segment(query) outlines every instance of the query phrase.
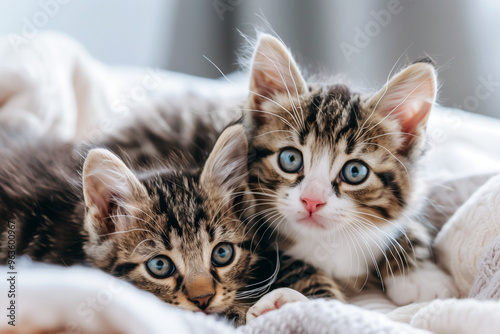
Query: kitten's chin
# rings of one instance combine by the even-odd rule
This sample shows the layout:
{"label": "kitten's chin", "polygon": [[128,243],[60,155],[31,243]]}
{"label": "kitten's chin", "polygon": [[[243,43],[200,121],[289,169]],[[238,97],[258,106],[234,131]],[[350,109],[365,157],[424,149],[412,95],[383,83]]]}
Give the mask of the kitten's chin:
{"label": "kitten's chin", "polygon": [[206,314],[223,314],[230,310],[235,303],[235,299],[227,298],[229,299],[222,300],[220,299],[216,301],[217,302],[210,305],[204,310],[202,312]]}
{"label": "kitten's chin", "polygon": [[227,305],[223,305],[225,306],[220,305],[220,306],[209,307],[205,310],[199,310],[202,312],[206,314],[222,314],[226,312],[230,307]]}
{"label": "kitten's chin", "polygon": [[190,311],[196,313],[203,313],[208,315],[213,314],[222,314],[226,312],[230,307],[226,305],[218,305],[210,306],[204,310],[197,307],[193,305],[193,306],[180,305],[179,307],[185,310]]}

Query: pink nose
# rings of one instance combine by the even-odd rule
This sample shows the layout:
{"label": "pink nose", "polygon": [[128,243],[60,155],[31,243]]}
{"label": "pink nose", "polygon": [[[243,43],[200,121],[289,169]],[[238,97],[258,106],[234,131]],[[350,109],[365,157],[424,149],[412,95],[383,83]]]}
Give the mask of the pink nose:
{"label": "pink nose", "polygon": [[303,204],[307,211],[311,213],[311,214],[317,211],[323,206],[326,204],[324,201],[313,199],[305,198],[301,198]]}

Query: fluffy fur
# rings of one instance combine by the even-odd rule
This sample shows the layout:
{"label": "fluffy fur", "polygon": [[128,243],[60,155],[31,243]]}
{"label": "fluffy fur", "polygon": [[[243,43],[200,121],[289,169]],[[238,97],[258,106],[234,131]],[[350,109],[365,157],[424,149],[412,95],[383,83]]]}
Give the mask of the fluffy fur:
{"label": "fluffy fur", "polygon": [[[449,277],[433,263],[430,230],[411,217],[416,205],[418,160],[423,150],[426,121],[436,98],[436,77],[434,67],[427,61],[412,64],[393,77],[383,88],[371,96],[355,93],[343,84],[324,85],[306,82],[287,49],[273,36],[261,35],[254,51],[251,70],[250,93],[244,110],[250,153],[249,167],[251,187],[257,199],[263,219],[280,234],[287,253],[293,257],[305,260],[343,282],[346,292],[354,293],[371,281],[386,289],[390,297],[398,304],[403,304],[452,295],[454,291]],[[291,148],[300,153],[303,163],[299,171],[287,172],[280,165],[280,153]],[[362,163],[369,170],[366,179],[358,184],[347,181],[343,170],[349,162]],[[431,287],[427,287],[430,277],[435,278]]]}
{"label": "fluffy fur", "polygon": [[[84,159],[74,154],[71,146],[38,147],[2,155],[3,167],[0,171],[0,214],[6,221],[0,228],[3,237],[0,246],[0,260],[5,263],[8,255],[6,229],[8,220],[16,225],[16,253],[30,255],[34,260],[69,265],[76,263],[87,263],[132,283],[143,290],[149,291],[168,303],[190,310],[222,315],[238,324],[244,323],[248,308],[265,292],[276,287],[292,287],[309,296],[324,297],[335,297],[338,289],[334,282],[324,273],[305,264],[280,255],[269,240],[262,234],[255,234],[254,225],[250,223],[253,212],[253,203],[247,187],[247,141],[242,125],[233,125],[222,133],[202,167],[183,165],[185,158],[156,161],[162,168],[133,170],[108,149],[91,149]],[[175,266],[175,271],[167,277],[156,277],[148,268],[149,260],[161,255]],[[222,243],[233,245],[233,255],[230,262],[221,266],[213,264],[213,251]],[[317,283],[313,288],[304,281]]]}
{"label": "fluffy fur", "polygon": [[[454,295],[454,291],[449,276],[435,265],[432,252],[433,231],[415,219],[414,213],[419,201],[418,163],[424,148],[426,122],[435,100],[437,87],[435,70],[427,58],[405,68],[374,94],[366,95],[351,91],[346,85],[307,82],[286,47],[274,37],[262,34],[256,43],[251,60],[250,95],[240,108],[226,109],[222,106],[214,107],[217,113],[189,114],[195,118],[192,124],[204,126],[201,130],[192,132],[195,138],[200,135],[209,138],[220,131],[221,124],[237,117],[235,110],[240,109],[242,118],[249,144],[248,160],[250,187],[257,200],[255,224],[259,230],[277,231],[281,246],[291,258],[300,259],[315,266],[340,282],[344,292],[351,295],[369,284],[385,289],[395,303],[401,304]],[[172,113],[165,109],[151,118],[165,120],[155,123],[148,115],[135,127],[136,135],[111,138],[110,142],[129,149],[156,147],[148,152],[145,159],[152,161],[165,154],[173,135],[182,137],[176,142],[190,142],[192,136],[170,130],[162,123],[171,124]],[[303,166],[295,173],[284,172],[280,167],[279,155],[286,148],[298,149],[303,159]],[[342,177],[342,170],[347,162],[362,162],[368,169],[367,179],[358,184],[350,184]],[[427,287],[430,278],[433,283],[433,287]],[[194,140],[202,144],[208,141]]]}

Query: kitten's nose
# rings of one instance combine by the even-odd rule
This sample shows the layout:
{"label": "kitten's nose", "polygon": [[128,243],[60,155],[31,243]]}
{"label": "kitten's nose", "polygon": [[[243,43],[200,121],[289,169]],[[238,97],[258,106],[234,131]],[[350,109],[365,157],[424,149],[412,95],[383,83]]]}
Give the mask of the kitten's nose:
{"label": "kitten's nose", "polygon": [[207,293],[207,294],[194,297],[190,298],[190,300],[202,310],[206,309],[210,303],[211,300],[214,295],[214,293]]}
{"label": "kitten's nose", "polygon": [[303,204],[307,211],[311,214],[317,211],[323,206],[326,204],[325,202],[321,200],[313,199],[302,197],[301,200]]}
{"label": "kitten's nose", "polygon": [[207,308],[216,292],[213,279],[208,272],[198,272],[194,274],[186,274],[186,292],[188,299],[201,309],[203,310]]}

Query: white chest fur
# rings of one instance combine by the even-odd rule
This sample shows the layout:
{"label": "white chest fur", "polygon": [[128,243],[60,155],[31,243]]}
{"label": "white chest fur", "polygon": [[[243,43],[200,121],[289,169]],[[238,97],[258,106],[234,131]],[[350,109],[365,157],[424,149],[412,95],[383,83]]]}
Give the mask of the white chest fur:
{"label": "white chest fur", "polygon": [[384,255],[387,248],[394,240],[393,238],[397,233],[398,228],[393,225],[378,227],[366,227],[354,229],[345,229],[345,230],[322,234],[316,233],[297,238],[295,244],[290,248],[286,250],[286,253],[295,258],[301,259],[322,270],[333,277],[344,282],[352,282],[353,279],[357,279],[363,283],[368,273],[372,271],[380,260]]}

